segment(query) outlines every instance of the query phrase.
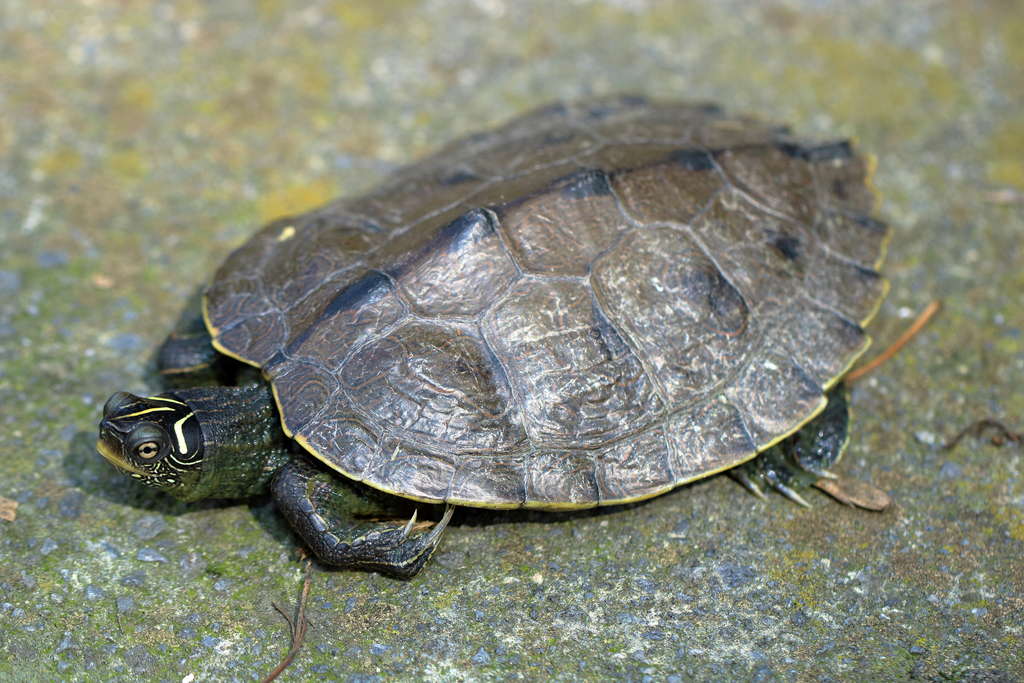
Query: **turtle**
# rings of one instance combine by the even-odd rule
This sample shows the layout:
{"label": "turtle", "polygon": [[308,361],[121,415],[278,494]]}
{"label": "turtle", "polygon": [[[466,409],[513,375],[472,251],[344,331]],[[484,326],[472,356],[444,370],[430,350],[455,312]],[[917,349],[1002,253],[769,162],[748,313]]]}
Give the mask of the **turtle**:
{"label": "turtle", "polygon": [[[456,506],[569,510],[644,500],[726,470],[756,494],[773,487],[803,505],[802,489],[829,476],[849,440],[848,395],[842,378],[871,342],[865,330],[889,288],[879,271],[892,230],[873,215],[879,198],[870,181],[875,163],[845,140],[818,142],[794,136],[788,127],[749,116],[733,116],[714,103],[654,101],[640,96],[615,96],[549,105],[492,130],[464,137],[389,177],[373,191],[267,224],[226,259],[157,357],[172,390],[149,398],[118,391],[105,403],[97,449],[120,473],[186,501],[272,493],[281,512],[323,563],[406,578],[415,577],[436,548]],[[387,516],[403,502],[446,505],[441,521],[431,525]]]}

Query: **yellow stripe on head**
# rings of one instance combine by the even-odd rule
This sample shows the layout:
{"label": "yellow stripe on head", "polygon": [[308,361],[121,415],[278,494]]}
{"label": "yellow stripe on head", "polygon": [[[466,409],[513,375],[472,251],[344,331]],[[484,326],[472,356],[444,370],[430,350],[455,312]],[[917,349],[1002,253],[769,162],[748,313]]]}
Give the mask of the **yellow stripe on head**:
{"label": "yellow stripe on head", "polygon": [[174,429],[178,442],[179,450],[182,455],[185,455],[187,451],[187,444],[183,432],[183,425],[185,421],[192,417],[195,413],[191,412],[174,423]]}
{"label": "yellow stripe on head", "polygon": [[120,420],[139,416],[155,412],[164,411],[174,411],[174,408],[168,407],[158,407],[154,408],[150,408],[134,413],[113,418],[114,419]]}
{"label": "yellow stripe on head", "polygon": [[182,401],[163,396],[151,396],[146,398],[147,400],[158,401],[162,401],[179,405],[185,406],[186,404]]}

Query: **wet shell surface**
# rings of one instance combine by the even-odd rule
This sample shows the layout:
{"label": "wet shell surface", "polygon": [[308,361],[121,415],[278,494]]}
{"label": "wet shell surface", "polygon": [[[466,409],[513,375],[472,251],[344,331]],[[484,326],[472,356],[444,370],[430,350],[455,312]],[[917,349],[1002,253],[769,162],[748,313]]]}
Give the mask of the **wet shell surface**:
{"label": "wet shell surface", "polygon": [[268,225],[228,258],[207,289],[203,310],[217,350],[263,369],[272,384],[286,431],[320,460],[344,475],[405,498],[483,507],[581,508],[643,499],[744,462],[796,430],[825,407],[825,395],[870,343],[863,329],[888,288],[878,273],[890,230],[874,218],[869,162],[846,142],[816,143],[793,137],[786,127],[726,114],[716,105],[653,102],[627,97],[545,107],[493,131],[460,139],[433,156],[401,171],[372,192]]}

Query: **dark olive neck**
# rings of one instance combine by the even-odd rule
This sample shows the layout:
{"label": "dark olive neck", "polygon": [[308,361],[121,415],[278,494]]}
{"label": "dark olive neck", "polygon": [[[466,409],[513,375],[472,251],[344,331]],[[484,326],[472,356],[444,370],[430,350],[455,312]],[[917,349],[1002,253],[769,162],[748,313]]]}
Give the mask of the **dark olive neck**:
{"label": "dark olive neck", "polygon": [[205,387],[173,391],[169,394],[188,404],[198,420],[202,430],[204,455],[201,475],[198,484],[184,499],[190,501],[213,497],[225,498],[250,496],[266,493],[275,472],[292,458],[291,442],[283,433],[274,400],[269,385],[263,383],[244,387]]}

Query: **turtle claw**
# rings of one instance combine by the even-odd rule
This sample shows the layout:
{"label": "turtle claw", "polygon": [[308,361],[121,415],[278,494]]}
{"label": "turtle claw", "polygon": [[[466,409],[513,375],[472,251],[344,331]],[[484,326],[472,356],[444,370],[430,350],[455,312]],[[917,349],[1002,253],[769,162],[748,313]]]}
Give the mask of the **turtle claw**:
{"label": "turtle claw", "polygon": [[[400,531],[393,544],[385,542],[377,544],[375,553],[366,553],[360,558],[346,557],[344,562],[337,562],[347,567],[375,571],[400,579],[411,579],[417,574],[435,550],[454,512],[454,506],[449,505],[443,517],[430,532],[409,539],[408,536],[414,526],[417,516],[415,511],[409,521]],[[326,558],[321,558],[328,562],[335,563]]]}
{"label": "turtle claw", "polygon": [[379,572],[395,578],[412,579],[429,559],[436,548],[453,513],[454,507],[449,505],[444,516],[429,533],[425,533],[409,538],[417,519],[416,512],[404,526],[377,524],[373,530],[350,541],[342,537],[347,529],[336,527],[329,531],[310,536],[303,535],[315,553],[323,562],[345,568]]}
{"label": "turtle claw", "polygon": [[755,495],[764,501],[768,500],[763,490],[750,476],[744,468],[738,467],[728,471],[729,476],[739,483],[751,493]]}
{"label": "turtle claw", "polygon": [[402,537],[403,541],[407,538],[409,534],[412,530],[415,524],[417,518],[418,510],[414,510],[412,515],[410,519],[406,525],[404,529]]}
{"label": "turtle claw", "polygon": [[799,468],[803,472],[809,473],[818,479],[836,479],[837,475],[825,468],[809,463],[804,459],[794,459]]}
{"label": "turtle claw", "polygon": [[455,509],[454,505],[448,505],[444,515],[424,541],[425,545],[430,547],[431,554],[434,548],[439,541],[452,517]]}
{"label": "turtle claw", "polygon": [[769,481],[773,488],[781,493],[794,502],[806,508],[812,508],[812,506],[795,490],[783,483],[778,481]]}
{"label": "turtle claw", "polygon": [[788,467],[782,465],[777,461],[765,457],[761,457],[729,470],[728,474],[745,488],[763,500],[768,501],[762,485],[767,485],[803,507],[809,508],[813,507],[790,484],[801,484]]}

